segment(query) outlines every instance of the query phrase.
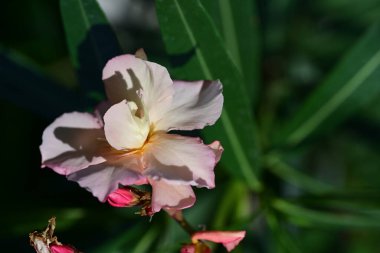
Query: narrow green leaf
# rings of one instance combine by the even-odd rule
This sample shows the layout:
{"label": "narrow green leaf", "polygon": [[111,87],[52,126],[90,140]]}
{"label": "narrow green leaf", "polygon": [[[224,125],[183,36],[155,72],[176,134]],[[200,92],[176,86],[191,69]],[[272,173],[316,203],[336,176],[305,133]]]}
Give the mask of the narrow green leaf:
{"label": "narrow green leaf", "polygon": [[103,92],[102,77],[102,70],[106,62],[113,57],[121,54],[120,47],[116,37],[109,24],[104,14],[100,8],[96,0],[60,0],[61,10],[69,51],[74,67],[77,69],[80,82],[84,87],[86,92],[98,91]]}
{"label": "narrow green leaf", "polygon": [[127,251],[126,249],[130,249],[135,245],[139,244],[139,240],[142,234],[144,234],[148,228],[146,225],[141,222],[125,230],[125,232],[121,233],[117,236],[105,241],[104,243],[99,246],[97,246],[95,250],[91,251],[91,253],[105,253],[103,252],[112,253],[117,253]]}
{"label": "narrow green leaf", "polygon": [[380,213],[371,213],[366,215],[362,213],[350,213],[326,212],[313,210],[302,207],[283,200],[277,199],[272,202],[272,206],[279,211],[287,215],[288,219],[292,222],[298,225],[302,226],[313,227],[317,226],[332,227],[355,227],[376,228],[380,228]]}
{"label": "narrow green leaf", "polygon": [[298,253],[299,253],[303,252],[295,242],[295,240],[284,227],[281,223],[279,218],[273,210],[268,209],[265,213],[265,217],[271,231],[276,240],[275,239],[276,244],[274,245],[276,249],[271,251],[274,252]]}
{"label": "narrow green leaf", "polygon": [[315,133],[335,126],[368,102],[377,97],[380,92],[380,85],[377,84],[380,79],[380,24],[375,24],[344,58],[321,85],[315,90],[296,114],[294,118],[284,127],[278,136],[279,142],[294,145],[299,143],[309,136]]}
{"label": "narrow green leaf", "polygon": [[149,252],[149,250],[151,247],[153,243],[159,234],[160,230],[155,225],[154,227],[150,227],[147,232],[146,231],[137,244],[131,252],[132,253],[144,253]]}
{"label": "narrow green leaf", "polygon": [[245,179],[247,183],[251,188],[256,190],[260,189],[260,183],[258,179],[258,168],[257,163],[258,150],[255,135],[255,128],[250,110],[250,105],[242,77],[226,52],[223,43],[210,18],[199,1],[171,0],[156,0],[157,12],[161,29],[168,53],[172,56],[172,60],[177,62],[174,73],[177,78],[188,79],[205,79],[212,80],[219,79],[223,82],[225,101],[223,113],[219,123],[205,131],[207,139],[220,139],[225,147],[225,153],[221,162],[231,173]]}
{"label": "narrow green leaf", "polygon": [[210,14],[215,22],[216,26],[223,38],[226,49],[229,51],[231,58],[234,63],[240,71],[244,78],[249,98],[254,102],[258,94],[260,75],[260,39],[259,20],[255,1],[251,0],[221,0],[215,1],[201,0],[202,3]]}
{"label": "narrow green leaf", "polygon": [[59,85],[47,77],[38,66],[31,62],[21,55],[13,51],[2,49],[0,47],[0,75],[2,79],[0,87],[0,96],[5,99],[15,104],[40,115],[47,118],[52,118],[56,117],[62,113],[68,111],[77,110],[83,108],[80,98],[74,93]]}
{"label": "narrow green leaf", "polygon": [[284,180],[302,189],[311,193],[318,194],[325,194],[333,191],[335,188],[327,184],[319,181],[291,167],[287,164],[283,162],[280,158],[275,155],[267,155],[265,161],[265,162],[269,170]]}
{"label": "narrow green leaf", "polygon": [[[237,219],[237,215],[240,215],[239,211],[246,214],[247,210],[248,209],[246,205],[249,205],[249,203],[245,197],[247,196],[247,190],[245,186],[241,182],[237,181],[231,181],[223,187],[223,192],[219,201],[218,200],[218,205],[215,212],[212,227],[212,229],[216,230],[220,230],[225,229],[226,225],[230,225],[230,223],[234,223]],[[245,205],[246,208],[241,208],[242,205]]]}

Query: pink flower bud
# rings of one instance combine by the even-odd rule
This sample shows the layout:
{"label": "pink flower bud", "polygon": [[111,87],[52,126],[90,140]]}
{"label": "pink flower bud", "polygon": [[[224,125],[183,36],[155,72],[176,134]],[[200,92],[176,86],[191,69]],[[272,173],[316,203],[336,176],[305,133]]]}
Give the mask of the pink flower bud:
{"label": "pink flower bud", "polygon": [[206,244],[199,242],[195,244],[191,244],[185,245],[181,248],[181,252],[179,253],[211,253],[211,250]]}
{"label": "pink flower bud", "polygon": [[107,200],[109,204],[115,207],[131,207],[136,205],[139,204],[140,200],[140,196],[139,196],[133,192],[130,188],[126,187],[124,188],[120,188],[108,195]]}
{"label": "pink flower bud", "polygon": [[75,253],[76,251],[73,247],[66,245],[51,244],[49,245],[51,253]]}
{"label": "pink flower bud", "polygon": [[179,253],[195,253],[195,245],[193,244],[188,244],[190,245],[185,245],[181,248],[181,252]]}

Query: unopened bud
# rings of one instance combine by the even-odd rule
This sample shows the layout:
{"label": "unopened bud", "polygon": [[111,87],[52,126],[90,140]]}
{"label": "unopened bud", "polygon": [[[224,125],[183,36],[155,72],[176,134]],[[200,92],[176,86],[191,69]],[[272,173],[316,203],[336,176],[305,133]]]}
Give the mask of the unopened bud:
{"label": "unopened bud", "polygon": [[70,246],[66,245],[50,244],[50,249],[51,253],[75,253],[77,252],[76,249]]}
{"label": "unopened bud", "polygon": [[188,244],[190,245],[186,245],[182,246],[181,251],[181,253],[195,253],[195,245],[193,244]]}
{"label": "unopened bud", "polygon": [[205,244],[201,242],[199,242],[195,244],[189,244],[182,246],[181,251],[181,253],[211,253],[211,249]]}
{"label": "unopened bud", "polygon": [[123,187],[125,188],[120,188],[108,195],[107,200],[109,204],[115,207],[131,207],[139,204],[141,198],[138,194],[134,193],[132,189],[128,187]]}

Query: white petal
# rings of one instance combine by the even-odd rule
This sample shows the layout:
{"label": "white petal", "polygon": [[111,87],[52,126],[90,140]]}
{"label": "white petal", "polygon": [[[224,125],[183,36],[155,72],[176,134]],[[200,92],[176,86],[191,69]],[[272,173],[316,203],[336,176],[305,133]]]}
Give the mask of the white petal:
{"label": "white petal", "polygon": [[111,146],[118,150],[140,148],[144,143],[148,135],[149,131],[149,124],[148,120],[144,117],[140,118],[136,116],[136,105],[132,102],[127,103],[125,99],[119,103],[114,105],[105,113],[104,118],[104,127],[105,135],[107,140]]}
{"label": "white petal", "polygon": [[174,81],[174,87],[175,93],[171,104],[169,108],[157,122],[153,122],[156,130],[162,130],[166,131],[171,130],[186,130],[201,129],[208,125],[214,124],[221,114],[223,103],[222,86],[219,81],[198,81],[192,82],[178,81]]}
{"label": "white petal", "polygon": [[163,180],[178,184],[189,184],[200,187],[214,188],[215,185],[214,180],[214,169],[216,162],[216,156],[213,149],[203,144],[199,138],[193,138],[176,135],[162,133],[153,135],[149,140],[149,143],[144,146],[144,159],[146,163],[146,169],[143,174],[157,180]]}
{"label": "white petal", "polygon": [[101,155],[105,143],[100,140],[104,138],[101,122],[91,114],[87,113],[72,112],[64,114],[58,118],[50,125],[46,128],[43,134],[40,149],[42,157],[42,164],[51,168],[58,173],[65,175],[87,167],[93,164],[97,164],[106,160]]}
{"label": "white petal", "polygon": [[101,201],[104,202],[109,194],[117,189],[119,184],[126,185],[131,185],[141,181],[143,177],[138,171],[140,166],[139,162],[139,158],[136,156],[130,156],[118,162],[114,163],[105,162],[100,164],[94,165],[82,170],[75,173],[69,175],[67,178],[72,181],[78,182],[81,187],[85,188]]}
{"label": "white petal", "polygon": [[187,185],[173,185],[163,181],[162,180],[158,181],[150,179],[149,181],[152,186],[152,208],[153,212],[158,212],[161,208],[165,208],[182,209],[190,207],[194,204],[195,200],[195,195],[191,187]]}
{"label": "white petal", "polygon": [[112,59],[108,62],[103,70],[103,78],[105,85],[107,96],[112,103],[117,103],[125,99],[128,101],[133,101],[141,109],[142,105],[147,113],[148,112],[150,120],[155,121],[161,117],[163,110],[164,112],[171,102],[172,97],[174,93],[173,86],[173,82],[170,78],[169,74],[164,67],[154,63],[137,58],[133,55],[122,55]]}

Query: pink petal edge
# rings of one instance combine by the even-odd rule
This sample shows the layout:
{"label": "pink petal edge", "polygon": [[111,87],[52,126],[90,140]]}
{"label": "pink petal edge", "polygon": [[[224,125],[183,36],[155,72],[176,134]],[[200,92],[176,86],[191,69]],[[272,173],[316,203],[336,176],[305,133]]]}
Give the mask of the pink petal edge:
{"label": "pink petal edge", "polygon": [[192,240],[206,240],[211,241],[217,243],[222,243],[227,250],[229,252],[235,248],[245,236],[246,235],[246,231],[200,231],[202,232],[197,232],[192,236]]}

